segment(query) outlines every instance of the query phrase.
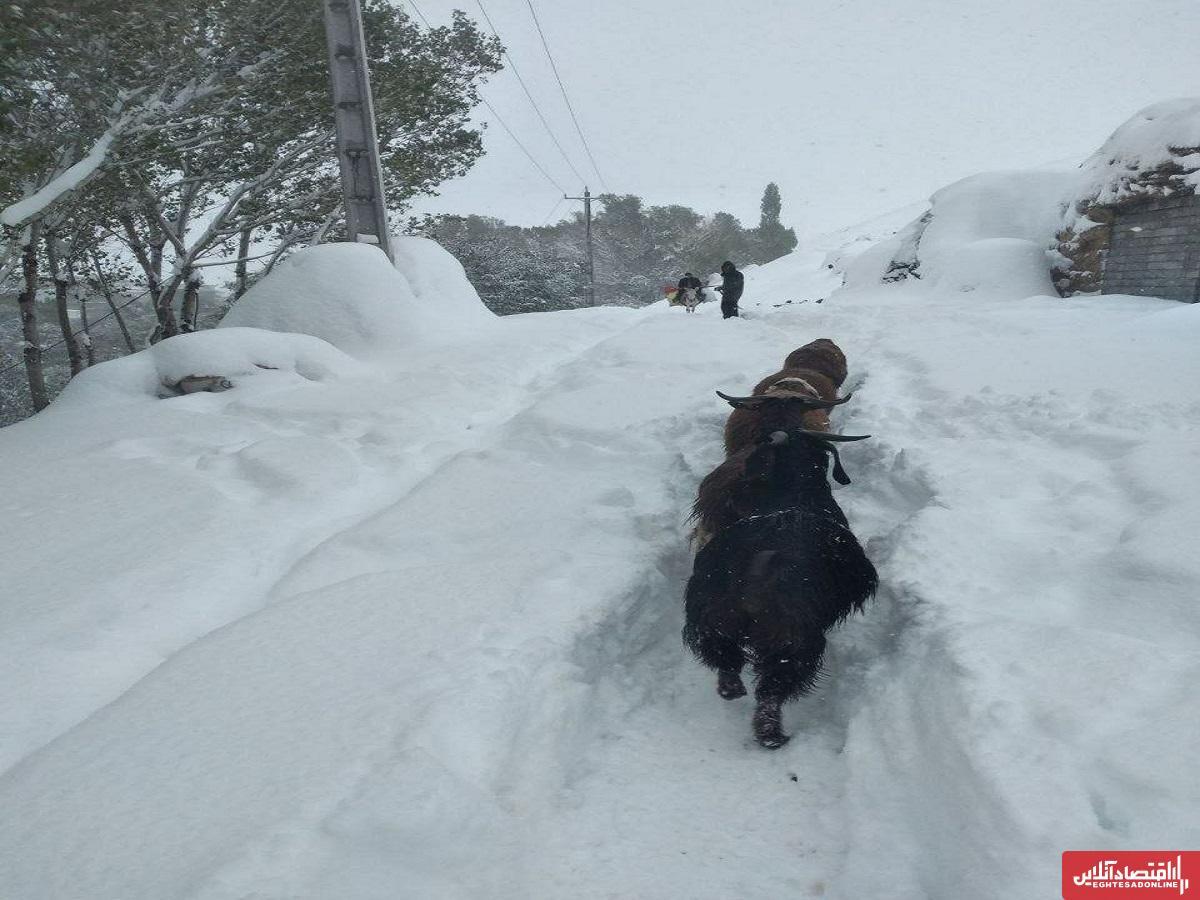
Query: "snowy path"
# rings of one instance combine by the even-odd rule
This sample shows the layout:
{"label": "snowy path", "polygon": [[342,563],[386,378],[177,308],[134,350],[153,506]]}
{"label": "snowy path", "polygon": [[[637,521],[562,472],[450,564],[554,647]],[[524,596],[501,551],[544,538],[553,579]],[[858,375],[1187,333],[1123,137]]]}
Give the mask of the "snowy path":
{"label": "snowy path", "polygon": [[[1200,841],[1188,752],[1199,738],[1192,685],[1200,673],[1194,607],[1200,568],[1185,546],[1200,505],[1200,481],[1173,477],[1197,467],[1194,325],[1160,300],[933,299],[906,288],[830,295],[833,279],[812,253],[783,260],[750,279],[751,320],[722,322],[711,305],[692,317],[664,309],[518,317],[492,343],[432,350],[384,383],[351,379],[238,398],[194,398],[188,453],[152,456],[184,488],[209,492],[188,506],[215,517],[212,546],[150,568],[158,629],[82,590],[49,598],[28,573],[30,625],[5,636],[24,656],[18,685],[50,709],[20,703],[0,792],[4,897],[237,900],[420,898],[1026,897],[1053,892],[1063,847],[1192,845]],[[725,703],[679,644],[680,599],[690,563],[682,523],[699,478],[719,459],[723,411],[712,390],[748,387],[799,343],[833,336],[848,352],[857,399],[838,412],[840,428],[876,435],[845,458],[854,483],[838,495],[885,585],[868,613],[833,633],[827,683],[785,712],[793,742],[770,755],[749,741],[749,700]],[[81,608],[108,616],[83,650],[38,635],[79,630]],[[96,499],[96,525],[121,496],[120,468]],[[1154,344],[1133,384],[1121,366],[1139,341]],[[84,448],[89,467],[113,448],[101,434]],[[268,543],[250,570],[232,546]],[[173,419],[142,440],[169,441]]]}

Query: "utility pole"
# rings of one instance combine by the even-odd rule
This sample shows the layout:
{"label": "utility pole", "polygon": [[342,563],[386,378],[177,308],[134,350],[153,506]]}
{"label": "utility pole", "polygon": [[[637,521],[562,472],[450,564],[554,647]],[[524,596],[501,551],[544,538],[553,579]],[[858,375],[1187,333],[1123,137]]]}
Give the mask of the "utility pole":
{"label": "utility pole", "polygon": [[584,201],[586,229],[586,246],[589,283],[590,306],[596,306],[596,301],[592,231],[591,196],[589,190],[586,185],[583,197],[571,197],[564,194],[564,199],[571,200],[580,200]]}
{"label": "utility pole", "polygon": [[359,0],[322,0],[336,128],[337,151],[342,183],[348,235],[351,241],[376,245],[391,258],[387,216],[367,60],[366,46]]}

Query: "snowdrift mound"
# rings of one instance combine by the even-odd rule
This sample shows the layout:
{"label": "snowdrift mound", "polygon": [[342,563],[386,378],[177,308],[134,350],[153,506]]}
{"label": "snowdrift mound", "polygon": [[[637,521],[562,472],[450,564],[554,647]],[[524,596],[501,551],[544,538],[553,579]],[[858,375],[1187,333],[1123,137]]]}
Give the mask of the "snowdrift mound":
{"label": "snowdrift mound", "polygon": [[324,244],[297,252],[247,292],[221,322],[221,327],[250,327],[311,335],[322,339],[357,358],[374,358],[419,341],[432,341],[462,336],[464,331],[479,331],[492,317],[464,277],[460,263],[430,240],[416,238],[398,238],[395,268],[375,247],[349,243]]}
{"label": "snowdrift mound", "polygon": [[956,293],[978,291],[989,294],[1022,297],[1056,294],[1050,278],[1051,259],[1046,254],[1060,221],[1061,206],[1070,189],[1070,173],[1052,170],[986,173],[966,178],[933,194],[929,211],[893,237],[859,256],[847,267],[846,282],[849,287],[870,287],[882,281],[900,281],[913,276],[938,292]]}
{"label": "snowdrift mound", "polygon": [[414,314],[422,319],[432,333],[445,337],[457,332],[475,333],[498,318],[482,302],[478,294],[469,281],[462,265],[455,257],[433,240],[411,236],[392,237],[392,245],[396,268],[408,283],[419,304]]}
{"label": "snowdrift mound", "polygon": [[370,356],[413,340],[415,333],[405,313],[416,308],[418,301],[407,281],[391,266],[385,256],[373,247],[348,243],[332,243],[304,249],[286,260],[248,291],[223,319],[220,327],[249,327],[313,335],[356,357]]}
{"label": "snowdrift mound", "polygon": [[157,400],[172,393],[170,386],[189,376],[219,376],[230,381],[234,389],[244,385],[247,379],[265,376],[291,375],[293,379],[314,382],[328,381],[361,371],[361,364],[324,341],[305,334],[282,334],[249,328],[226,328],[175,336],[137,353],[88,368],[70,382],[51,408],[58,411],[146,400]]}

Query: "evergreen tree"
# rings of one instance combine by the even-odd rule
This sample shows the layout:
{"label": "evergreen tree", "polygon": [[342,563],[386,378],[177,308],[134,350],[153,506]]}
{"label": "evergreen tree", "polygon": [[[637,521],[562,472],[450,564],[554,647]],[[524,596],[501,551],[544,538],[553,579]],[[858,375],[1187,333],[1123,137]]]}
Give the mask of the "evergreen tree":
{"label": "evergreen tree", "polygon": [[779,187],[773,182],[766,186],[761,203],[761,212],[760,223],[754,234],[752,255],[754,262],[765,263],[785,255],[795,249],[798,242],[794,230],[783,226],[780,219],[782,203]]}

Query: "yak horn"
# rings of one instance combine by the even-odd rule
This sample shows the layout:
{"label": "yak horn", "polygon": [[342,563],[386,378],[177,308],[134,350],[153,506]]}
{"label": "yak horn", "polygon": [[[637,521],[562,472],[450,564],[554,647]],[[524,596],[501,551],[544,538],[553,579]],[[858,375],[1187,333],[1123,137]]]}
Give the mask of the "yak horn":
{"label": "yak horn", "polygon": [[736,408],[747,408],[760,406],[768,402],[788,402],[802,405],[809,409],[831,409],[850,400],[853,395],[848,393],[845,397],[828,400],[813,397],[756,395],[740,397],[727,395],[718,390],[716,395]]}
{"label": "yak horn", "polygon": [[817,431],[802,429],[791,429],[789,433],[805,436],[819,440],[831,442],[849,442],[862,440],[870,438],[872,435],[846,435],[828,432]]}

